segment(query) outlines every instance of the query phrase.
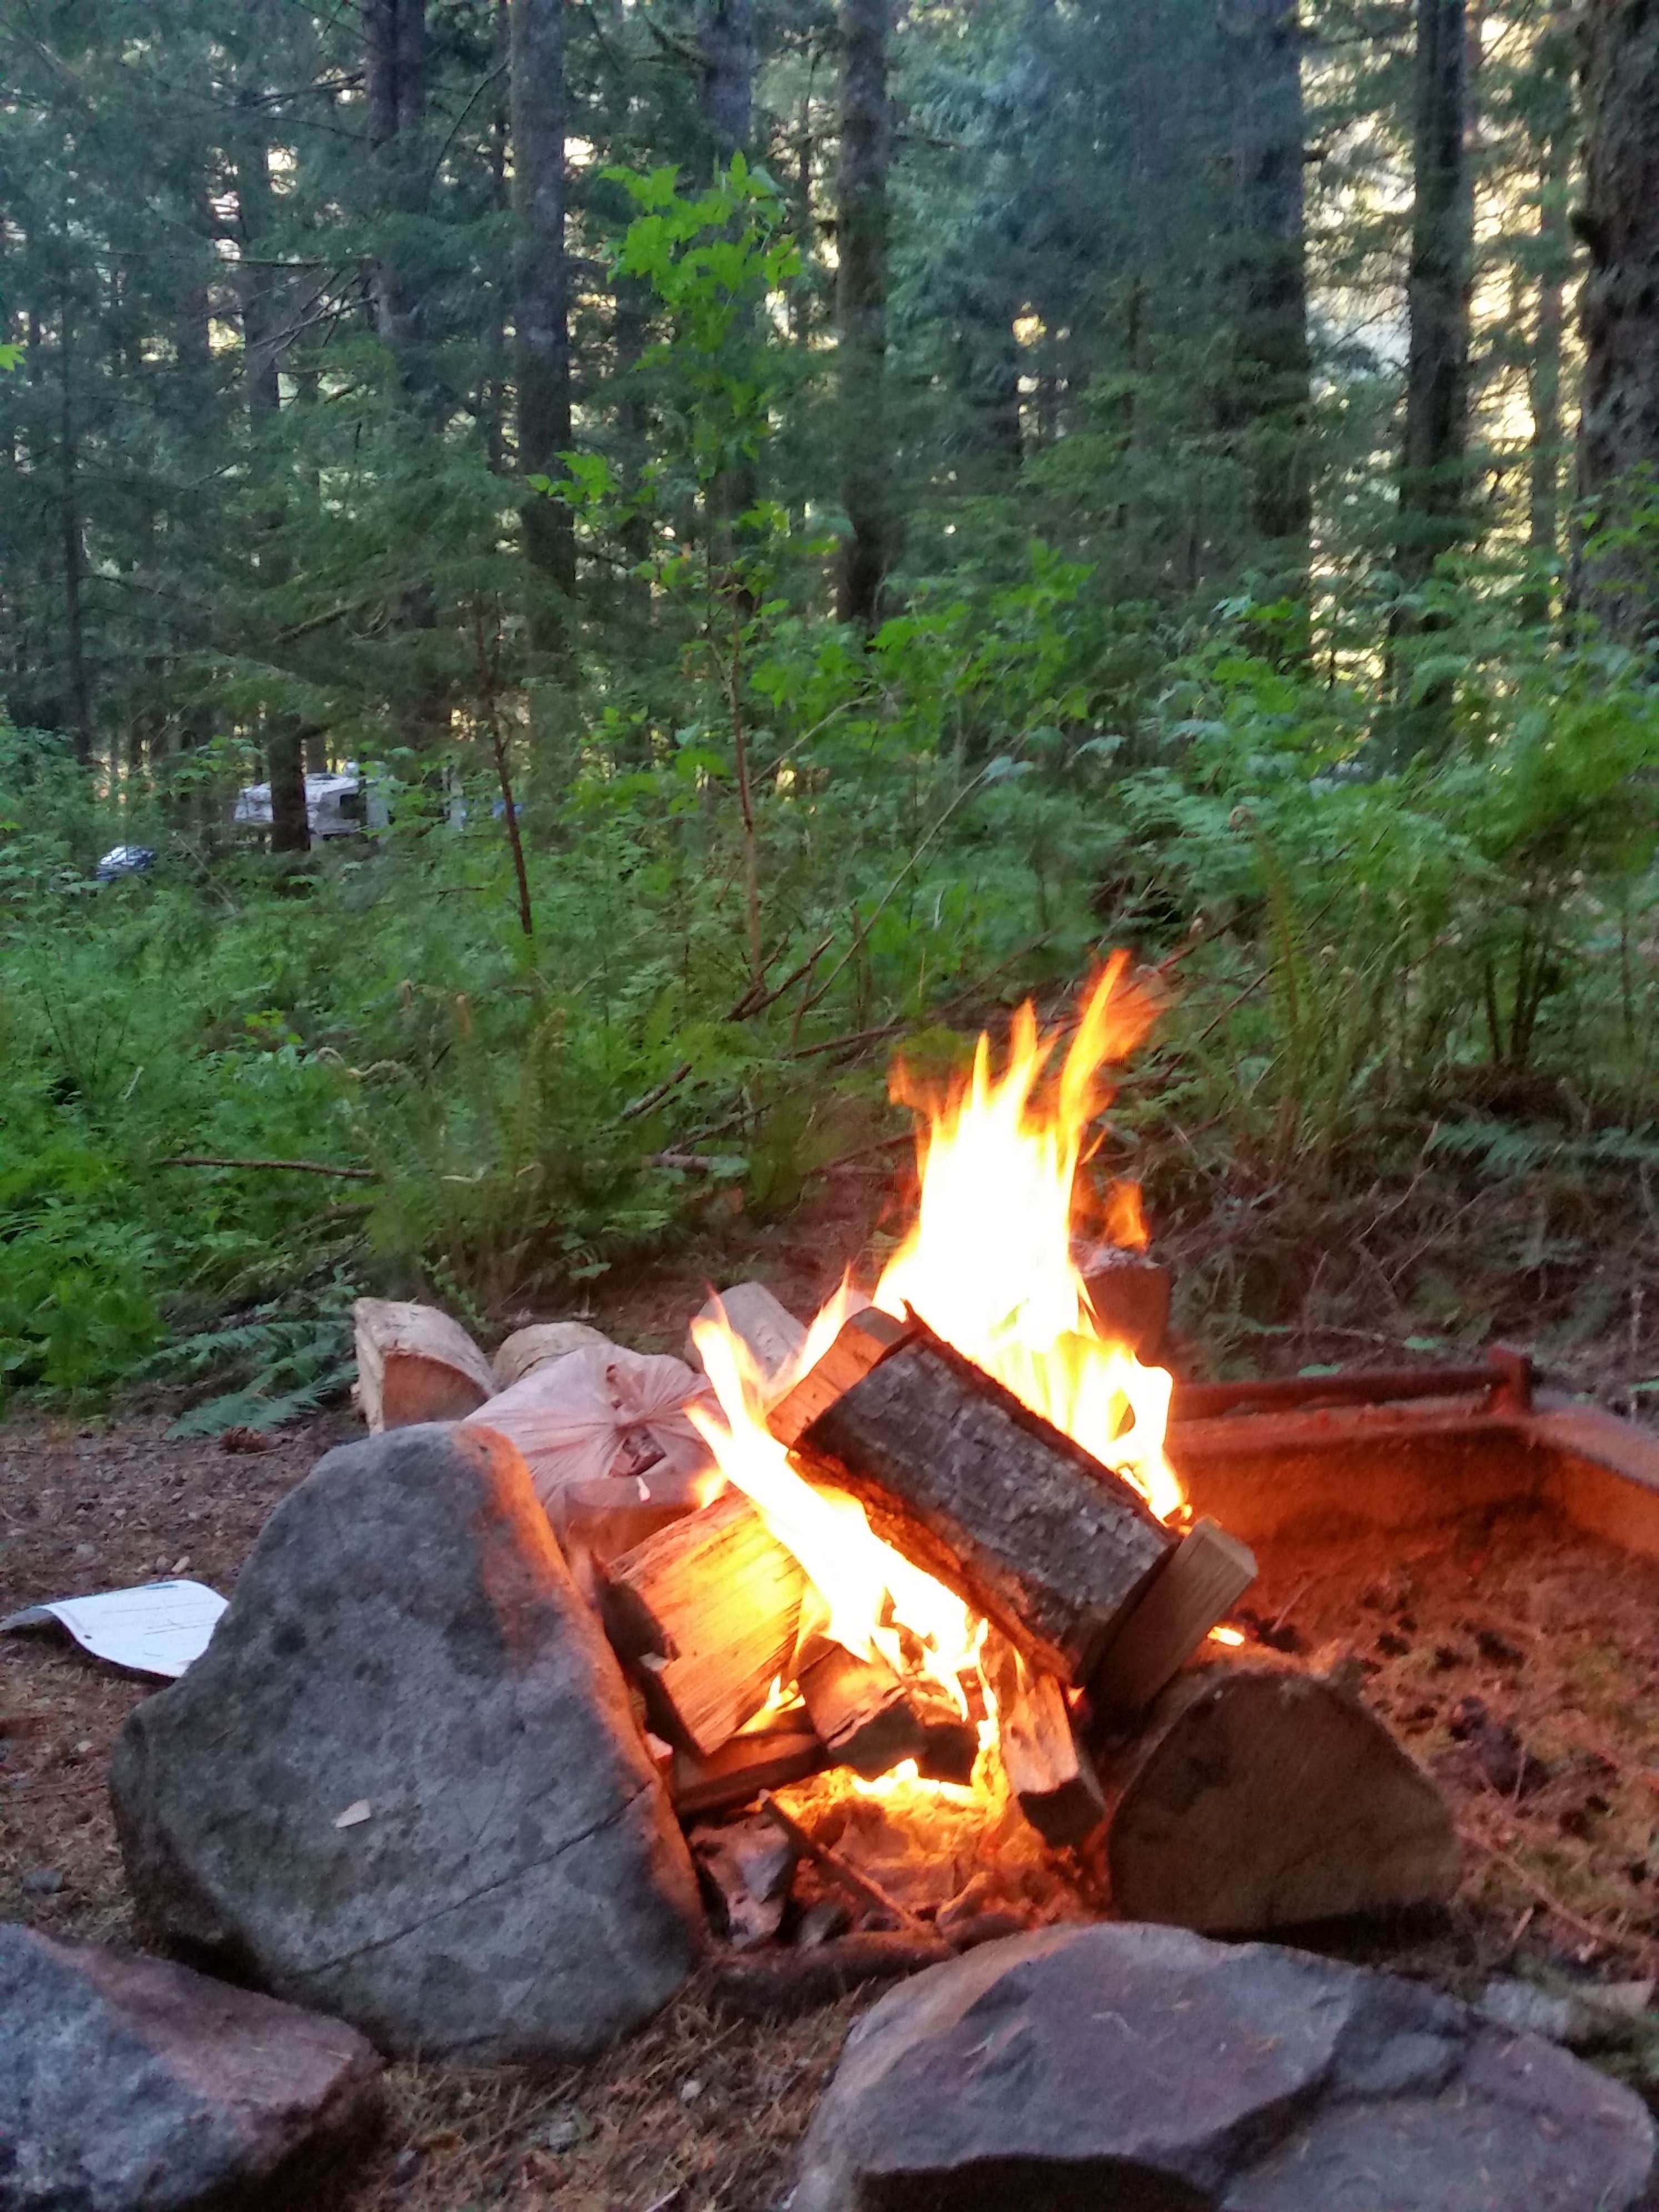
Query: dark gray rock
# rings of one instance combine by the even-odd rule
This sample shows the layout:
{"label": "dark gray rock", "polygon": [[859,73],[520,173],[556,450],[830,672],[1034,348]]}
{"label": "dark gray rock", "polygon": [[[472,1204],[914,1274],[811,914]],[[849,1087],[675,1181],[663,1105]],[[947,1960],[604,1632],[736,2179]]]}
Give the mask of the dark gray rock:
{"label": "dark gray rock", "polygon": [[678,1989],[700,1955],[703,1924],[687,1850],[631,1715],[623,1680],[598,1623],[575,1589],[515,1447],[488,1429],[407,1428],[331,1452],[270,1516],[207,1651],[180,1681],[137,1707],[118,1745],[110,1782],[128,1874],[145,1921],[186,1955],[355,2022],[385,2050],[486,2060],[580,2057],[647,2019]]}
{"label": "dark gray rock", "polygon": [[1632,2212],[1655,2204],[1654,2122],[1636,2095],[1538,2039],[1496,2031],[1451,2001],[1394,1978],[1262,1943],[1229,1948],[1167,1926],[1103,1924],[1017,1936],[926,1972],[883,2000],[855,2029],[806,2139],[793,2212],[995,2212],[1027,2203],[1049,2212]]}
{"label": "dark gray rock", "polygon": [[266,2205],[288,2212],[308,2201],[313,2184],[372,2136],[382,2114],[380,2063],[366,2040],[342,2023],[220,1983],[167,1961],[61,1942],[13,1923],[0,1926],[0,2205],[7,2212],[240,2212]]}

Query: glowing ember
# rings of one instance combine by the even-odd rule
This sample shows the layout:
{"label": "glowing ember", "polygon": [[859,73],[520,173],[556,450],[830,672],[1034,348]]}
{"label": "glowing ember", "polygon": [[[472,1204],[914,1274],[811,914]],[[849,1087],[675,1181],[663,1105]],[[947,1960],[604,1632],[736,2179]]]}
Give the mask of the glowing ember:
{"label": "glowing ember", "polygon": [[[896,1316],[908,1309],[1026,1403],[1133,1484],[1163,1520],[1184,1511],[1183,1494],[1162,1449],[1172,1379],[1164,1370],[1143,1366],[1126,1345],[1103,1334],[1071,1252],[1076,1181],[1091,1121],[1108,1099],[1099,1071],[1141,1040],[1154,1017],[1152,1001],[1125,982],[1126,955],[1109,963],[1089,1000],[1049,1099],[1037,1094],[1058,1037],[1042,1034],[1029,1003],[1015,1016],[1006,1068],[993,1075],[988,1039],[980,1036],[970,1077],[937,1103],[899,1091],[929,1116],[919,1142],[920,1197],[914,1230],[880,1278],[874,1302]],[[693,1334],[721,1412],[687,1407],[727,1478],[755,1502],[775,1534],[799,1560],[825,1602],[825,1632],[854,1654],[938,1682],[966,1714],[961,1676],[975,1673],[985,1626],[960,1600],[876,1536],[855,1499],[801,1476],[765,1425],[765,1410],[816,1364],[860,1301],[845,1284],[815,1320],[799,1361],[769,1385],[722,1316],[693,1323]],[[1114,1241],[1139,1250],[1146,1240],[1134,1187],[1118,1184],[1108,1196],[1106,1226]],[[871,1788],[921,1787],[901,1770]]]}

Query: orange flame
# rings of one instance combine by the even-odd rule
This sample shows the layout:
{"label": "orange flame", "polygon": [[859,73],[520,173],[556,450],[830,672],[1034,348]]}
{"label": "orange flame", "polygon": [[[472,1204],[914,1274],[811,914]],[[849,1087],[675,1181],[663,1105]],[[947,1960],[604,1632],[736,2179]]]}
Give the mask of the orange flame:
{"label": "orange flame", "polygon": [[1015,1016],[1007,1064],[1000,1079],[990,1073],[988,1039],[980,1036],[969,1081],[930,1115],[930,1126],[919,1140],[921,1198],[914,1230],[880,1278],[875,1302],[897,1316],[908,1307],[1030,1407],[1135,1485],[1160,1518],[1172,1519],[1185,1502],[1162,1449],[1172,1382],[1165,1370],[1143,1367],[1126,1345],[1101,1335],[1082,1279],[1071,1257],[1073,1188],[1091,1120],[1106,1101],[1098,1071],[1142,1040],[1156,1012],[1147,995],[1124,983],[1127,955],[1115,955],[1094,988],[1061,1070],[1056,1100],[1046,1109],[1035,1095],[1058,1037],[1040,1033],[1029,1002]]}
{"label": "orange flame", "polygon": [[[992,1074],[988,1038],[979,1037],[970,1077],[936,1104],[910,1097],[929,1117],[918,1142],[921,1192],[913,1230],[881,1276],[874,1302],[896,1316],[908,1309],[1032,1407],[1136,1486],[1161,1519],[1185,1510],[1181,1487],[1162,1450],[1172,1378],[1162,1369],[1143,1367],[1126,1345],[1103,1336],[1070,1249],[1075,1184],[1091,1121],[1109,1098],[1099,1071],[1141,1041],[1156,1012],[1148,996],[1126,982],[1127,955],[1115,955],[1090,994],[1049,1102],[1036,1094],[1059,1035],[1042,1033],[1029,1002],[1015,1016],[1005,1071]],[[753,1499],[775,1534],[799,1560],[825,1602],[828,1633],[854,1654],[914,1672],[914,1662],[967,1711],[959,1678],[975,1669],[985,1628],[963,1601],[875,1535],[856,1499],[802,1476],[765,1425],[765,1410],[814,1365],[860,1300],[845,1283],[816,1318],[799,1359],[769,1384],[721,1314],[691,1328],[720,1410],[687,1407],[727,1478]],[[1137,1192],[1109,1206],[1108,1225],[1138,1249],[1146,1243]]]}

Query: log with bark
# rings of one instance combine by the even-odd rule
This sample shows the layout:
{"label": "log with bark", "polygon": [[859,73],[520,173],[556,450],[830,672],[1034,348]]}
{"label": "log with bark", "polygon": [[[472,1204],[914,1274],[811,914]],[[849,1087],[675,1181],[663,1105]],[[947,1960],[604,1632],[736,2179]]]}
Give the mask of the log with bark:
{"label": "log with bark", "polygon": [[829,1755],[803,1709],[794,1706],[767,1717],[763,1724],[746,1728],[706,1759],[678,1748],[673,1753],[667,1779],[674,1806],[683,1821],[698,1816],[712,1817],[753,1803],[762,1790],[779,1788],[818,1772],[830,1763]]}
{"label": "log with bark", "polygon": [[1350,1689],[1286,1666],[1218,1661],[1186,1672],[1160,1696],[1135,1736],[1101,1753],[1098,1768],[1109,1805],[1107,1855],[1114,1908],[1124,1918],[1170,1923],[1213,1935],[1248,1935],[1381,1910],[1445,1901],[1458,1881],[1458,1847],[1449,1810],[1439,1790]]}
{"label": "log with bark", "polygon": [[[868,1361],[876,1323],[866,1313],[848,1324],[820,1365],[777,1407],[772,1428],[815,1476],[857,1497],[877,1533],[998,1626],[1036,1668],[1072,1685],[1085,1681],[1126,1611],[1177,1544],[1134,1489],[920,1323],[885,1326],[898,1334]],[[830,1397],[792,1437],[802,1397],[828,1369]],[[842,1388],[836,1361],[845,1344],[864,1370]]]}
{"label": "log with bark", "polygon": [[731,1491],[713,1504],[677,1521],[603,1567],[605,1620],[612,1644],[632,1667],[645,1694],[653,1726],[676,1743],[706,1759],[718,1751],[763,1706],[775,1680],[787,1680],[793,1670],[807,1577],[792,1554],[770,1534],[758,1512],[743,1494]]}
{"label": "log with bark", "polygon": [[462,1419],[493,1395],[497,1386],[489,1361],[461,1326],[439,1310],[413,1302],[359,1299],[352,1308],[358,1370],[356,1396],[367,1425],[373,1432],[428,1421]]}

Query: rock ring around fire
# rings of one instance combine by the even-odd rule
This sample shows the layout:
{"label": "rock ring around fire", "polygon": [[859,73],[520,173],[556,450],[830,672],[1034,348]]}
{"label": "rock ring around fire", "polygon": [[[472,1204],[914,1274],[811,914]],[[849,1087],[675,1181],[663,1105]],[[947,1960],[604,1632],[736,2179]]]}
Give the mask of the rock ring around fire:
{"label": "rock ring around fire", "polygon": [[976,2212],[1030,2203],[1052,2212],[1091,2212],[1118,2203],[1156,2212],[1644,2212],[1656,2200],[1655,2123],[1634,2094],[1538,2039],[1492,2029],[1457,2003],[1400,1978],[1264,1943],[1226,1947],[1176,1929],[1123,1923],[1050,1930],[1007,1940],[926,1972],[884,1999],[855,2028],[804,2146],[793,2212]]}
{"label": "rock ring around fire", "polygon": [[688,1851],[633,1719],[617,1662],[570,1577],[515,1446],[490,1430],[409,1427],[330,1452],[270,1517],[207,1652],[179,1682],[138,1705],[118,1743],[111,1787],[129,1878],[145,1924],[187,1954],[353,2022],[385,2051],[492,2061],[580,2057],[640,2024],[678,1990],[701,1954],[703,1923]]}

